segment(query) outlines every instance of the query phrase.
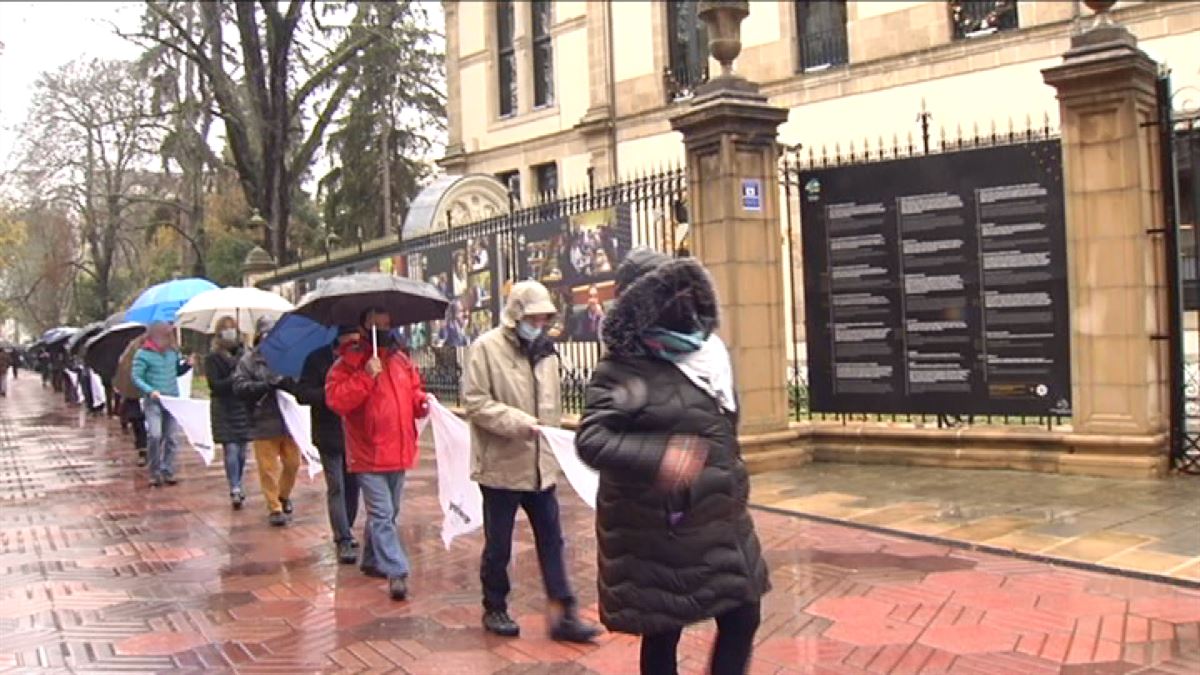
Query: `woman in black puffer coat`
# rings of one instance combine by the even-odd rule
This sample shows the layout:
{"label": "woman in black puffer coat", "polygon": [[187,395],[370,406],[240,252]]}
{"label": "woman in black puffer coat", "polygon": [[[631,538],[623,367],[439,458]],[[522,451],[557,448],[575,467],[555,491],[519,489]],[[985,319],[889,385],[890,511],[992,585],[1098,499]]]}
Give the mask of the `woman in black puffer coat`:
{"label": "woman in black puffer coat", "polygon": [[235,394],[233,384],[236,367],[244,352],[235,318],[226,316],[219,319],[211,350],[205,360],[205,372],[211,395],[211,426],[214,442],[222,445],[225,471],[230,491],[231,504],[234,509],[241,509],[245,500],[245,494],[242,485],[247,453],[252,436],[252,421],[248,405]]}
{"label": "woman in black puffer coat", "polygon": [[676,673],[676,647],[683,627],[715,617],[719,631],[711,661],[714,675],[741,675],[746,670],[760,614],[760,599],[769,589],[768,573],[747,505],[749,485],[737,438],[738,417],[729,358],[723,344],[713,333],[717,325],[717,298],[707,271],[694,259],[671,259],[643,248],[631,252],[617,273],[618,300],[603,324],[602,337],[608,351],[595,370],[587,395],[587,406],[576,441],[580,459],[600,472],[596,525],[599,548],[599,590],[602,621],[610,630],[642,635],[641,673],[667,675]]}

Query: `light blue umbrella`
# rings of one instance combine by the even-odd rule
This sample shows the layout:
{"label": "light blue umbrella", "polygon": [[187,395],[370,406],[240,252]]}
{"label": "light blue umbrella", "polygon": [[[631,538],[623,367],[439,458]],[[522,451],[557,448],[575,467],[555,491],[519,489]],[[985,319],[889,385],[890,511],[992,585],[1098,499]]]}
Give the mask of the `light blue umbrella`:
{"label": "light blue umbrella", "polygon": [[271,370],[281,376],[299,379],[306,359],[313,352],[332,343],[338,332],[337,326],[326,326],[303,315],[288,313],[282,316],[257,348]]}
{"label": "light blue umbrella", "polygon": [[125,313],[125,320],[149,325],[158,322],[174,322],[177,310],[193,297],[204,292],[217,289],[217,285],[205,279],[199,278],[186,278],[164,282],[151,287],[142,292]]}

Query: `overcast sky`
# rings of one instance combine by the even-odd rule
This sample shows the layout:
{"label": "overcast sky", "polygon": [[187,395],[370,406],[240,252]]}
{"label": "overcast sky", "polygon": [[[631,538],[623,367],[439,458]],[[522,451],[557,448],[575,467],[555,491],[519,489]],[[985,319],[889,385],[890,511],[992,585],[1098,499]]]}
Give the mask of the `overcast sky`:
{"label": "overcast sky", "polygon": [[18,2],[0,1],[0,43],[4,44],[0,57],[0,170],[11,169],[19,128],[24,122],[30,105],[34,84],[42,72],[53,70],[79,57],[118,58],[136,58],[139,48],[113,34],[110,23],[115,23],[124,29],[131,30],[137,26],[142,4],[135,2]]}

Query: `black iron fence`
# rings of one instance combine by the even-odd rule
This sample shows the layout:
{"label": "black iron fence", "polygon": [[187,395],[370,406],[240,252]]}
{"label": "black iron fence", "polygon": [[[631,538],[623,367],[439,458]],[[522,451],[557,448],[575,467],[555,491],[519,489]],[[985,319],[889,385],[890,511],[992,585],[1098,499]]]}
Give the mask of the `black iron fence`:
{"label": "black iron fence", "polygon": [[[529,274],[522,256],[527,255],[528,242],[549,223],[607,209],[621,209],[621,247],[624,252],[633,247],[646,246],[676,255],[686,254],[688,229],[687,190],[686,174],[682,168],[672,167],[638,174],[614,185],[547,198],[509,213],[473,223],[455,224],[452,228],[406,242],[399,256],[411,256],[478,239],[493,242],[501,278],[496,287],[502,288],[509,282],[524,278]],[[413,354],[429,391],[448,405],[460,404],[460,388],[467,347],[439,345],[430,340],[430,344],[414,350]],[[598,341],[574,339],[564,333],[558,345],[563,365],[562,376],[563,406],[568,412],[577,413],[583,411],[586,386],[601,352]],[[613,270],[620,260],[612,262]]]}

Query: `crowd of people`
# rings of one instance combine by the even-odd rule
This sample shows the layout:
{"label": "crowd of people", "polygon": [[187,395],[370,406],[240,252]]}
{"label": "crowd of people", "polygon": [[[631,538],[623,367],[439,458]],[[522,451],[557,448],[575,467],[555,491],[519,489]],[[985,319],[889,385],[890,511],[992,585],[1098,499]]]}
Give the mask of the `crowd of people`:
{"label": "crowd of people", "polygon": [[[748,479],[738,443],[738,406],[729,354],[717,334],[717,299],[710,277],[699,263],[639,249],[631,252],[616,271],[616,300],[603,319],[602,339],[606,350],[591,379],[575,447],[581,460],[600,474],[596,516],[600,616],[607,629],[641,636],[641,673],[674,674],[681,631],[690,624],[714,618],[718,627],[710,671],[719,675],[746,673],[763,598],[771,584],[748,507]],[[233,317],[221,318],[203,366],[210,393],[213,438],[222,447],[231,508],[242,509],[248,497],[243,472],[252,449],[269,524],[286,528],[294,509],[292,495],[302,456],[281,415],[276,391],[289,392],[311,408],[313,439],[324,470],[327,514],[339,562],[386,581],[388,594],[398,602],[409,598],[410,561],[397,526],[407,473],[418,464],[418,421],[430,413],[430,402],[416,366],[398,340],[389,313],[375,306],[362,312],[356,325],[340,326],[332,342],[308,356],[298,380],[273,373],[257,347],[274,329],[274,321],[261,319],[247,342]],[[483,629],[498,636],[519,637],[520,627],[508,613],[509,573],[517,511],[524,511],[534,534],[543,583],[551,608],[550,636],[557,641],[588,643],[602,631],[584,620],[568,572],[557,487],[560,469],[538,427],[559,427],[563,420],[559,354],[547,330],[561,310],[541,282],[524,280],[511,287],[499,325],[471,343],[462,382],[463,410],[470,428],[471,476],[483,494],[485,540],[480,567]],[[175,423],[160,398],[177,395],[176,378],[194,364],[180,355],[171,324],[157,323],[126,350],[133,392],[118,406],[124,424],[143,428],[150,487],[177,485]],[[365,517],[361,546],[354,535],[361,500]]]}

